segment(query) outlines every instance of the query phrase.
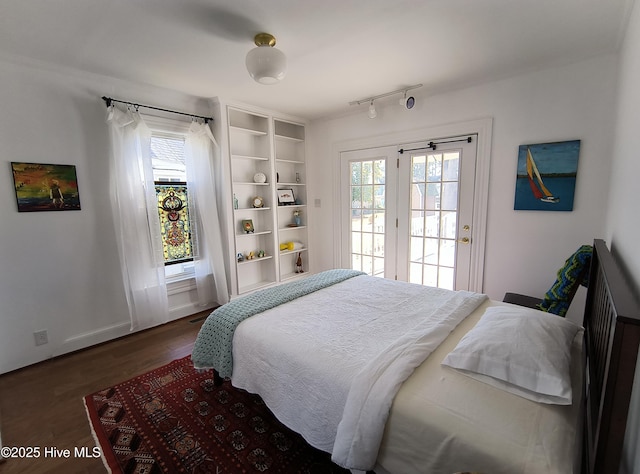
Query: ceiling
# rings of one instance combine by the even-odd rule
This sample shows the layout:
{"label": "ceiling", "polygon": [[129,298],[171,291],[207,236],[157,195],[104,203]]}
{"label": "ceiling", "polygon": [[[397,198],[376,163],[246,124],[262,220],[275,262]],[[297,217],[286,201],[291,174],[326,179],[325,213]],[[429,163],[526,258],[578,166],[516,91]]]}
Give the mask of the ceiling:
{"label": "ceiling", "polygon": [[[425,85],[413,94],[431,94],[614,52],[619,48],[634,0],[318,0],[91,0],[5,0],[0,3],[0,59],[25,59],[170,89],[201,97],[219,96],[311,119],[351,112],[348,102],[378,95],[420,83]],[[249,77],[244,62],[256,32],[271,32],[288,59],[287,77],[277,85],[260,85]]]}

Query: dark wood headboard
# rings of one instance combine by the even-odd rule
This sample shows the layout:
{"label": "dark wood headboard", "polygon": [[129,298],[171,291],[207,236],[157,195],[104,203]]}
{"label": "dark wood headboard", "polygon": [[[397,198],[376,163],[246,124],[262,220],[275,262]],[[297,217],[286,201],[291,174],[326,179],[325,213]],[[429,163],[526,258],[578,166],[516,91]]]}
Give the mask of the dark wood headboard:
{"label": "dark wood headboard", "polygon": [[584,321],[586,353],[585,391],[585,436],[583,472],[587,474],[617,474],[619,469],[640,340],[640,305],[634,295],[623,273],[603,240],[595,240],[593,250]]}

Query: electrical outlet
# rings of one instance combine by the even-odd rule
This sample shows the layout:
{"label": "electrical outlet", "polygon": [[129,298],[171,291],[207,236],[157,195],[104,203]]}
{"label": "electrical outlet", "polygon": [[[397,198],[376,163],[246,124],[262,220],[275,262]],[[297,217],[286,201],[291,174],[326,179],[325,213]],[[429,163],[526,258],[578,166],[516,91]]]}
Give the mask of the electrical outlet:
{"label": "electrical outlet", "polygon": [[43,330],[32,333],[34,334],[35,342],[36,346],[43,345],[48,343],[48,337],[47,330]]}

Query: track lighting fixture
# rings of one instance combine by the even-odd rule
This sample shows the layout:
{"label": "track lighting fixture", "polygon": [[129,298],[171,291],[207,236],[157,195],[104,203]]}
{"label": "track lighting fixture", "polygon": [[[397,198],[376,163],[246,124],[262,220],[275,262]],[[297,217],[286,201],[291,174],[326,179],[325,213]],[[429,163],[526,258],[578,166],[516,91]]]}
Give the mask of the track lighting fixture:
{"label": "track lighting fixture", "polygon": [[377,112],[375,108],[373,100],[371,100],[368,110],[368,117],[371,119],[373,119],[377,117]]}
{"label": "track lighting fixture", "polygon": [[377,117],[377,112],[374,105],[374,100],[390,96],[401,92],[403,96],[399,101],[400,105],[409,110],[413,108],[416,102],[414,97],[412,96],[407,97],[407,91],[422,87],[422,83],[416,85],[412,86],[387,93],[350,102],[349,105],[360,105],[364,103],[369,103],[368,113],[368,117],[372,119]]}

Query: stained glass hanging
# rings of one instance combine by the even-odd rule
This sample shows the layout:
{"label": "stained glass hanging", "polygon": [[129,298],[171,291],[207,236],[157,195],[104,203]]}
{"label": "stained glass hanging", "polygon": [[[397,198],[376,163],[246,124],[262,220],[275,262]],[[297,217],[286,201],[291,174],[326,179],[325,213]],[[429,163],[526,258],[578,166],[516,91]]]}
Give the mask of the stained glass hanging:
{"label": "stained glass hanging", "polygon": [[156,182],[155,186],[159,213],[165,265],[193,259],[193,254],[188,206],[188,196],[186,183],[178,183],[174,182],[168,183]]}

